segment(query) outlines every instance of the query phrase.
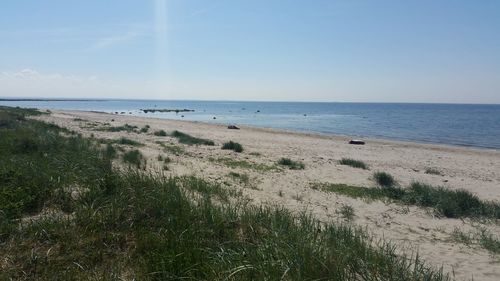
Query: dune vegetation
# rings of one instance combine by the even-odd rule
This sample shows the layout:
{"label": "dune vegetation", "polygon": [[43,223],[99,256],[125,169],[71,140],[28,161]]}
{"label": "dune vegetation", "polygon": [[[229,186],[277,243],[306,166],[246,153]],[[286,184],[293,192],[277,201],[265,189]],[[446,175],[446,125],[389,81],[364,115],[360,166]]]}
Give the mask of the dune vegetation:
{"label": "dune vegetation", "polygon": [[[348,224],[334,223],[321,223],[306,213],[294,214],[281,207],[251,205],[238,190],[194,177],[164,177],[159,173],[151,174],[132,165],[128,170],[114,168],[109,144],[101,144],[97,139],[85,138],[56,126],[31,119],[26,116],[42,114],[38,111],[0,107],[0,234],[0,280],[280,280],[450,280],[441,270],[426,265],[414,253],[400,254],[393,245],[372,239],[366,232]],[[345,216],[352,219],[356,214],[346,206]],[[179,140],[190,138],[179,134]]]}

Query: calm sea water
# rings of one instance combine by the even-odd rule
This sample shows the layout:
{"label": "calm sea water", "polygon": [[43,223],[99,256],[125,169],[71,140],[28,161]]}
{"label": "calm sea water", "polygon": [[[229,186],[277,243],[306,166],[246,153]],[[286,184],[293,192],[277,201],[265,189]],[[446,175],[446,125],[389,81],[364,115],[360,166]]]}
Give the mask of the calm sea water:
{"label": "calm sea water", "polygon": [[[88,110],[111,112],[122,112],[139,116],[230,124],[275,128],[331,134],[424,142],[500,149],[500,105],[417,104],[352,103],[310,103],[280,102],[241,102],[219,101],[163,101],[145,100],[55,101],[0,101],[0,105],[57,109]],[[165,109],[192,109],[196,112],[172,113],[144,113],[139,110],[148,108]]]}

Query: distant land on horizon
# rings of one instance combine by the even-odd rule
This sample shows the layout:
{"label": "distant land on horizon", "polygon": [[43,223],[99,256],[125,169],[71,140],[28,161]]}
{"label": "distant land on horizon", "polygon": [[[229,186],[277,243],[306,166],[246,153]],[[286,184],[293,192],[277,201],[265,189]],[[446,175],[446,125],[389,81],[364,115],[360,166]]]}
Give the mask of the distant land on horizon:
{"label": "distant land on horizon", "polygon": [[119,98],[104,98],[100,99],[94,98],[29,98],[20,98],[0,97],[0,101],[84,101],[88,102],[115,101],[176,101],[199,102],[238,102],[261,103],[343,103],[350,104],[348,103],[357,104],[432,104],[437,105],[441,104],[446,105],[491,105],[493,106],[500,105],[500,103],[464,103],[442,102],[377,102],[373,101],[369,102],[345,101],[297,101],[289,100],[291,101],[281,100],[274,101],[252,100],[206,100],[192,99],[194,100],[186,99],[141,99]]}

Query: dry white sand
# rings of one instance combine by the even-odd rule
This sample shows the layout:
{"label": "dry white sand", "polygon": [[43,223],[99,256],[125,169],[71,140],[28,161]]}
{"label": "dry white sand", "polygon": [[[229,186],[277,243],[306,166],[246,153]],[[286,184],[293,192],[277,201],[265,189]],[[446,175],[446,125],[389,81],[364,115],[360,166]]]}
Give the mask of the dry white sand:
{"label": "dry white sand", "polygon": [[[82,133],[87,136],[93,134],[99,138],[118,138],[122,136],[147,144],[139,149],[148,159],[148,169],[161,170],[162,165],[156,159],[158,155],[168,156],[173,160],[166,174],[179,175],[195,175],[240,189],[256,203],[282,205],[296,212],[307,211],[323,221],[343,221],[338,209],[345,205],[351,205],[355,211],[353,224],[364,227],[376,236],[390,241],[408,253],[416,252],[431,265],[444,268],[459,280],[500,280],[500,257],[493,255],[476,243],[467,245],[451,238],[455,228],[465,232],[476,232],[483,228],[497,236],[500,232],[500,225],[496,222],[483,222],[435,217],[431,211],[420,208],[376,201],[369,202],[311,189],[311,183],[339,183],[362,186],[375,186],[371,177],[374,171],[384,171],[393,175],[401,186],[407,186],[413,180],[454,189],[466,189],[486,200],[500,200],[500,151],[391,141],[368,140],[365,146],[348,145],[349,138],[290,132],[241,126],[241,130],[228,130],[226,126],[195,122],[191,122],[77,111],[53,111],[51,115],[43,116],[38,118]],[[306,163],[306,170],[278,170],[262,171],[246,168],[232,168],[213,159],[225,158],[272,166],[283,156]],[[216,146],[190,146],[178,144],[174,138],[153,136],[151,132],[161,129],[169,132],[175,130],[215,141]],[[97,131],[88,126],[91,122],[100,126],[104,123],[109,123],[113,126],[128,124],[140,127],[147,125],[152,126],[148,134]],[[361,160],[369,165],[370,171],[339,165],[337,161],[344,157]],[[164,151],[155,141],[170,142],[183,147],[186,152],[178,156]],[[240,142],[244,148],[243,154],[221,149],[220,145],[229,140]],[[249,175],[248,185],[242,184],[228,176],[230,171]],[[427,167],[437,168],[443,175],[431,175],[424,172]],[[85,121],[74,121],[76,117]]]}

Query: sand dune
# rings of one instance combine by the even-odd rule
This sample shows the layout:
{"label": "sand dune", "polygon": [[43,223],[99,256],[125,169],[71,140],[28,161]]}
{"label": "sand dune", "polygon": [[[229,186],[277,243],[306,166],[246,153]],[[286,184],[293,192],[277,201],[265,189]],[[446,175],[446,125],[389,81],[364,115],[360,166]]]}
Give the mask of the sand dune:
{"label": "sand dune", "polygon": [[[429,263],[436,266],[443,266],[445,271],[452,272],[458,280],[500,280],[500,257],[492,254],[475,243],[467,245],[451,238],[455,228],[465,232],[477,232],[481,227],[494,234],[500,233],[500,225],[496,222],[485,222],[437,217],[429,210],[412,206],[356,199],[312,189],[311,183],[338,183],[368,187],[376,185],[371,178],[374,171],[384,171],[393,175],[402,187],[416,181],[442,186],[452,189],[467,189],[483,199],[500,201],[500,151],[391,141],[368,140],[365,146],[349,146],[347,137],[308,134],[240,126],[241,130],[228,130],[226,126],[210,124],[76,111],[53,111],[51,115],[36,117],[79,132],[85,135],[111,139],[123,136],[147,144],[139,149],[148,159],[148,169],[161,171],[167,174],[177,175],[194,174],[242,190],[256,204],[279,204],[297,212],[305,211],[310,212],[323,221],[344,220],[338,209],[349,204],[354,209],[355,215],[352,223],[366,228],[377,237],[390,240],[403,250],[417,253]],[[151,132],[161,129],[169,132],[175,130],[215,141],[216,146],[193,146],[181,145],[185,152],[177,155],[164,151],[157,141],[178,145],[176,140],[170,137],[154,136]],[[106,123],[116,126],[128,124],[140,127],[147,125],[151,126],[150,133],[117,132],[97,131],[90,123],[99,126]],[[292,170],[277,168],[275,162],[282,157],[302,161],[307,167],[303,170]],[[368,171],[338,164],[338,160],[344,157],[362,160],[370,166]],[[245,149],[243,153],[221,150],[219,145],[230,140],[241,143]],[[159,154],[172,158],[169,171],[163,171],[162,166],[156,159]],[[249,162],[253,167],[232,167],[226,163],[227,159]],[[230,171],[248,175],[248,183],[243,183],[229,177]],[[425,169],[431,167],[437,169],[442,175],[425,174]]]}

